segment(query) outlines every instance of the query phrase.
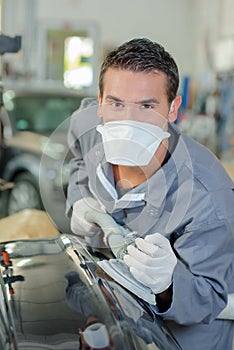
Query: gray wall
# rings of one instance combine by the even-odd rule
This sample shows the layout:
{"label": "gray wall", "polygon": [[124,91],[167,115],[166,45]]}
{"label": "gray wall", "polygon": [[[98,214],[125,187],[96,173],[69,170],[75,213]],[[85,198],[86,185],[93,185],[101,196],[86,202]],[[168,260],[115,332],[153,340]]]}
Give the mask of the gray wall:
{"label": "gray wall", "polygon": [[6,58],[14,62],[18,70],[32,69],[38,69],[40,52],[40,33],[44,23],[60,23],[61,27],[84,26],[91,24],[95,25],[98,43],[98,61],[100,62],[106,49],[119,44],[131,38],[145,36],[161,43],[175,57],[182,75],[190,75],[194,80],[196,85],[212,85],[215,71],[214,62],[215,48],[218,40],[222,37],[234,34],[234,22],[229,14],[234,12],[234,2],[229,0],[123,0],[115,1],[111,0],[3,0],[3,32],[9,35],[23,34],[23,51],[15,56]]}

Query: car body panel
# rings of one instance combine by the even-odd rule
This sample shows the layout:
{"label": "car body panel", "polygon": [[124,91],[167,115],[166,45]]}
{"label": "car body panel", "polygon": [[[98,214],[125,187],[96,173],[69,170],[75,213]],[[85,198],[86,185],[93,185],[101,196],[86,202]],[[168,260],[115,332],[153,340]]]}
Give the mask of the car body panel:
{"label": "car body panel", "polygon": [[[149,305],[123,288],[110,278],[98,267],[97,262],[100,258],[107,258],[107,254],[102,251],[94,253],[87,250],[78,239],[70,235],[60,235],[54,238],[5,242],[2,248],[9,255],[11,274],[15,281],[11,285],[14,291],[9,294],[9,284],[6,280],[6,272],[2,266],[0,271],[5,279],[9,302],[14,321],[14,328],[16,335],[17,349],[57,349],[71,350],[80,349],[94,349],[90,347],[79,347],[80,342],[84,341],[82,334],[88,322],[92,321],[104,325],[108,333],[109,349],[163,349],[167,350],[180,348],[161,318],[154,314]],[[103,335],[98,334],[100,342]],[[13,345],[8,349],[14,349]],[[3,347],[4,350],[9,348]]]}

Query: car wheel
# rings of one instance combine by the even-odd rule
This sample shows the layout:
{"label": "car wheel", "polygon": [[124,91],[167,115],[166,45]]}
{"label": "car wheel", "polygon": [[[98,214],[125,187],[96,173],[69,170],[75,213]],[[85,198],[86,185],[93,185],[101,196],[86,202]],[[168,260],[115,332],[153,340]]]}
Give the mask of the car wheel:
{"label": "car wheel", "polygon": [[36,182],[33,176],[29,173],[24,172],[16,176],[13,180],[14,186],[7,194],[5,200],[6,215],[11,215],[18,212],[28,208],[33,209],[43,209],[43,207],[40,196],[39,190],[37,186]]}

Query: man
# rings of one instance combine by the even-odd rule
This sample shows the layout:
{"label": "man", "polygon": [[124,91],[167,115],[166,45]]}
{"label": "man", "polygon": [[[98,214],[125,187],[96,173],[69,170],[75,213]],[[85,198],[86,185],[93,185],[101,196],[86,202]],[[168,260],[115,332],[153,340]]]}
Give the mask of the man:
{"label": "man", "polygon": [[233,321],[215,319],[227,303],[227,293],[234,293],[234,219],[233,210],[234,206],[233,183],[216,158],[208,149],[182,134],[173,123],[176,119],[181,100],[177,93],[179,82],[178,69],[174,60],[160,45],[147,39],[133,39],[109,53],[102,64],[100,73],[98,103],[91,99],[85,100],[80,110],[72,115],[68,141],[75,158],[71,161],[71,174],[67,204],[67,214],[71,216],[71,227],[73,232],[94,243],[94,237],[100,237],[97,226],[88,222],[85,215],[89,209],[103,211],[112,216],[117,223],[131,231],[137,231],[138,237],[135,241],[135,246],[130,245],[124,259],[134,277],[143,284],[151,289],[156,299],[155,313],[162,316],[167,322],[183,349],[196,350],[232,349]]}

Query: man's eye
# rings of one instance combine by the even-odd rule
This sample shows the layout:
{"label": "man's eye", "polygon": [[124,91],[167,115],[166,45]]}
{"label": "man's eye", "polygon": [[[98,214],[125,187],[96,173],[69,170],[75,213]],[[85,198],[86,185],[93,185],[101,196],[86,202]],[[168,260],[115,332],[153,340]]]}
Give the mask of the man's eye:
{"label": "man's eye", "polygon": [[110,104],[112,105],[111,106],[116,109],[120,109],[125,107],[124,106],[122,103],[118,102],[114,102]]}
{"label": "man's eye", "polygon": [[144,104],[140,107],[143,109],[152,109],[155,107],[150,104]]}

